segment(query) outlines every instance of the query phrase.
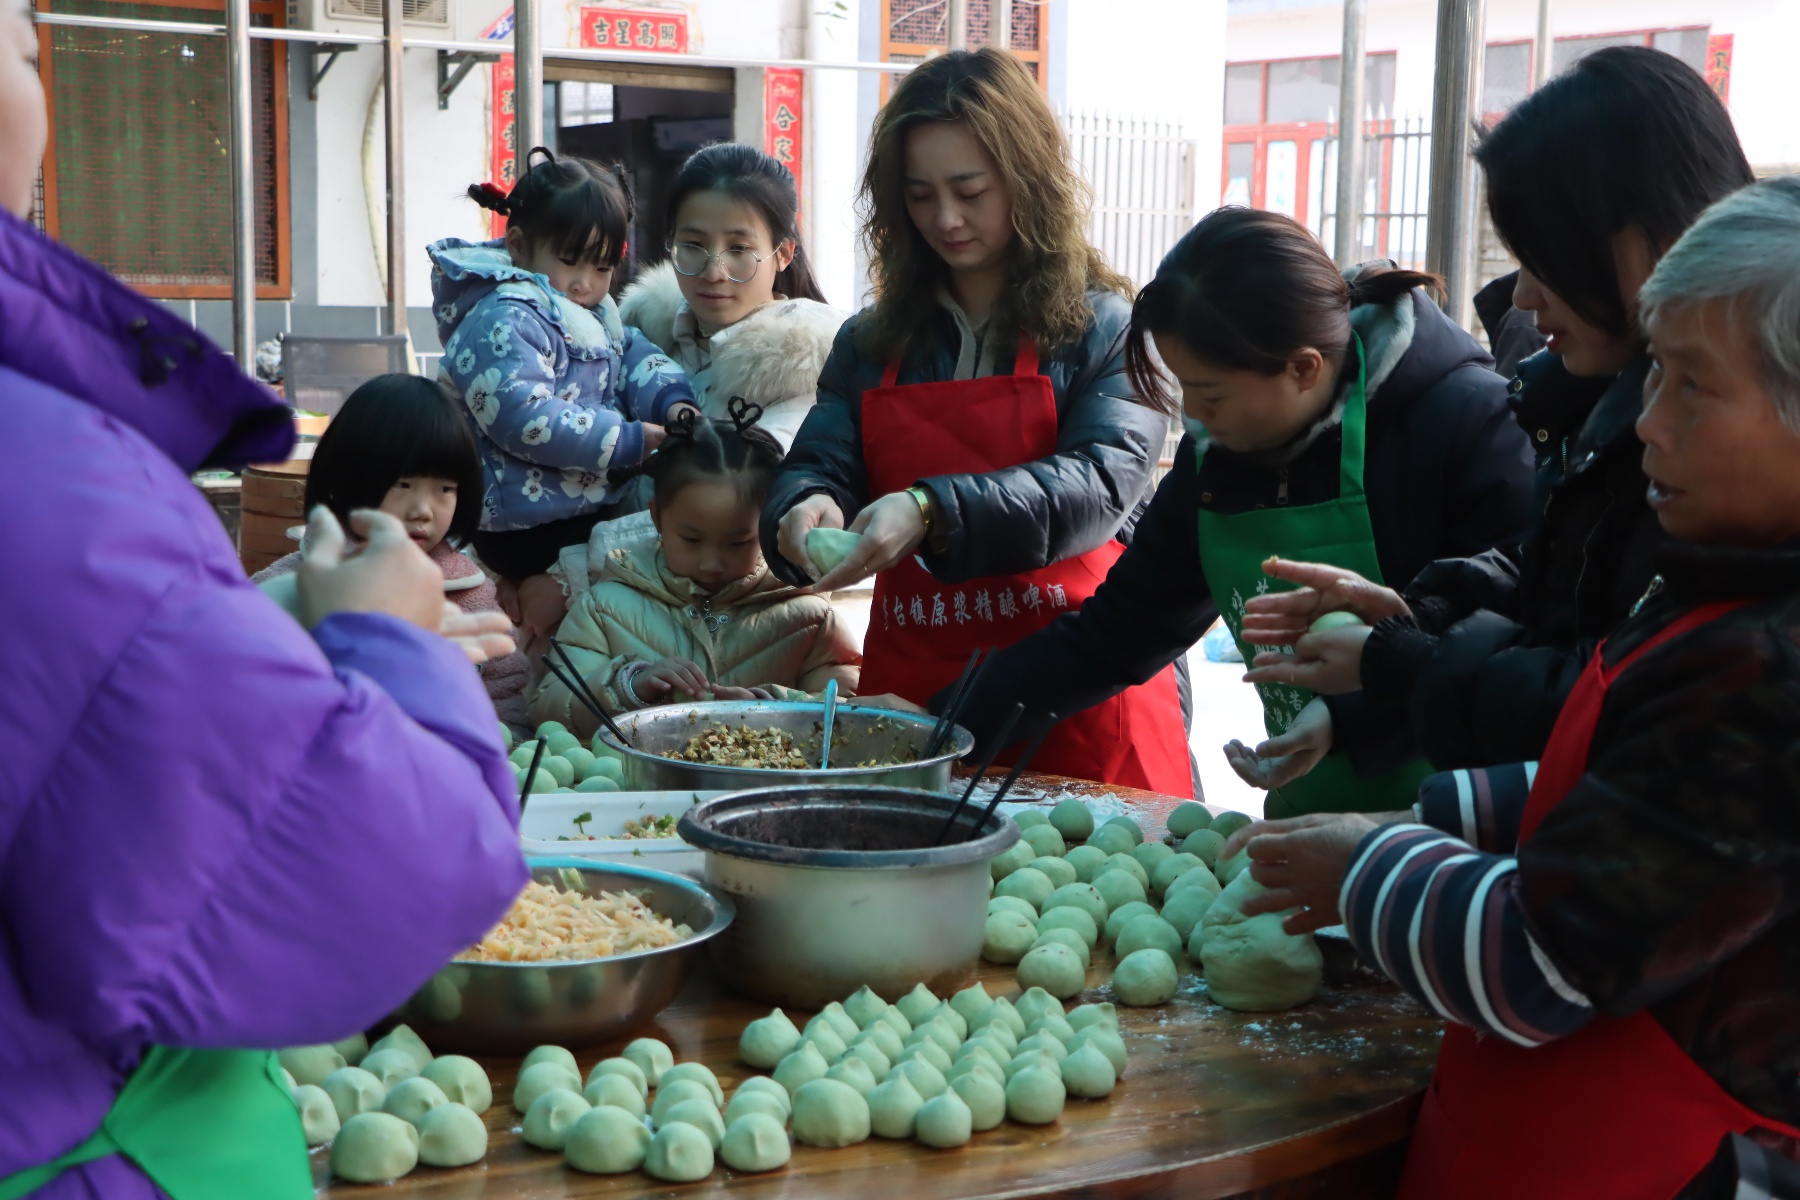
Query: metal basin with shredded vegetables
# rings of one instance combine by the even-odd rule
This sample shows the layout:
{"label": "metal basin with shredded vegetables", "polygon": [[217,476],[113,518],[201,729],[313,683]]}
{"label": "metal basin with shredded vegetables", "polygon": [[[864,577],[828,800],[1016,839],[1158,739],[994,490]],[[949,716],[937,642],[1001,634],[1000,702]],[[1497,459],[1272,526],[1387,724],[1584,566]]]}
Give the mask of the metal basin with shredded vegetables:
{"label": "metal basin with shredded vegetables", "polygon": [[641,897],[627,891],[589,893],[573,890],[560,890],[536,881],[528,884],[504,919],[477,945],[457,956],[456,961],[525,963],[593,959],[672,945],[692,936],[692,929],[655,913]]}
{"label": "metal basin with shredded vegetables", "polygon": [[[804,748],[788,730],[780,728],[754,729],[744,725],[732,726],[715,723],[690,738],[682,748],[664,755],[675,760],[709,765],[781,770],[805,770],[816,765],[822,743],[822,728],[815,725],[815,736]],[[843,765],[867,768],[898,765],[912,760],[897,753],[861,762]],[[846,743],[847,738],[840,734],[833,737],[833,752]],[[877,721],[871,731],[877,734],[884,732],[883,722]]]}

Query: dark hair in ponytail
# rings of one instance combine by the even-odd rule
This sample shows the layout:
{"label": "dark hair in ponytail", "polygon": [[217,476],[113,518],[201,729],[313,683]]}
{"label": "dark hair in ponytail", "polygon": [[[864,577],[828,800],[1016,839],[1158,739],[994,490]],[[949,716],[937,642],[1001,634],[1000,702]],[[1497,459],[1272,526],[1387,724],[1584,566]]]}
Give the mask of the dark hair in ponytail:
{"label": "dark hair in ponytail", "polygon": [[762,507],[784,456],[779,442],[757,424],[763,408],[736,396],[729,403],[729,419],[706,419],[697,417],[693,409],[686,409],[667,425],[667,438],[642,468],[653,482],[655,502],[660,506],[668,504],[683,487],[695,482],[726,479],[734,482],[743,501]]}
{"label": "dark hair in ponytail", "polygon": [[665,221],[673,239],[680,207],[693,194],[710,191],[722,192],[751,207],[764,221],[776,246],[791,239],[795,253],[789,266],[775,276],[774,291],[787,297],[826,302],[812,271],[798,231],[798,191],[792,173],[783,165],[765,152],[743,143],[717,143],[698,150],[688,158],[669,187]]}
{"label": "dark hair in ponytail", "polygon": [[1211,213],[1179,240],[1162,261],[1154,279],[1138,293],[1126,346],[1126,371],[1140,395],[1169,411],[1177,405],[1148,343],[1152,334],[1171,336],[1196,357],[1224,369],[1278,374],[1302,348],[1315,348],[1334,364],[1342,362],[1351,344],[1350,310],[1364,304],[1391,304],[1418,287],[1440,288],[1443,282],[1435,275],[1402,269],[1365,270],[1350,284],[1308,229],[1284,215],[1231,206]]}
{"label": "dark hair in ponytail", "polygon": [[624,255],[635,204],[622,166],[605,167],[574,157],[558,157],[546,147],[537,146],[526,155],[527,170],[508,194],[492,183],[473,184],[466,194],[482,207],[507,216],[507,231],[520,230],[529,244],[548,246],[563,258],[587,261],[598,267],[614,267]]}

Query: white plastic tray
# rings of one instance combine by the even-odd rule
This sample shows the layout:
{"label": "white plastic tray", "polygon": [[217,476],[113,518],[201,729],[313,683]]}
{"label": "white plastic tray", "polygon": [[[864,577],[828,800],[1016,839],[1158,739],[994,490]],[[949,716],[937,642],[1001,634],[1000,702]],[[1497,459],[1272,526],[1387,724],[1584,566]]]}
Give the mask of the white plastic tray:
{"label": "white plastic tray", "polygon": [[[699,802],[725,793],[718,791],[677,791],[534,795],[529,799],[520,826],[520,845],[528,856],[569,856],[605,861],[625,862],[703,879],[705,854],[676,837],[661,839],[618,839],[627,821],[650,816],[680,815]],[[586,812],[593,818],[579,828],[573,819]]]}

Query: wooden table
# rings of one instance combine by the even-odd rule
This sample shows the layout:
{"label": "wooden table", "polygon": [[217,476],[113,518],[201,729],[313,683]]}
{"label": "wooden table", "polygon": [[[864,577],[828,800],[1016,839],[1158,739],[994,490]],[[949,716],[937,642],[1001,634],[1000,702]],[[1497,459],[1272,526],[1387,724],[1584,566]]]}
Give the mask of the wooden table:
{"label": "wooden table", "polygon": [[[1208,1001],[1202,980],[1183,964],[1182,990],[1168,1006],[1118,1010],[1131,1061],[1125,1077],[1105,1101],[1071,1100],[1059,1122],[1042,1128],[1007,1122],[953,1151],[877,1139],[836,1151],[797,1145],[788,1167],[768,1174],[735,1174],[720,1164],[705,1182],[671,1185],[641,1173],[593,1177],[566,1167],[561,1156],[524,1145],[509,1101],[518,1059],[482,1059],[495,1084],[496,1105],[486,1114],[491,1149],[483,1163],[453,1171],[422,1167],[380,1194],[398,1200],[441,1200],[696,1196],[733,1200],[773,1200],[799,1197],[868,1200],[972,1200],[977,1197],[1255,1197],[1261,1200],[1391,1196],[1407,1138],[1436,1055],[1442,1024],[1395,988],[1369,978],[1326,990],[1315,1002],[1283,1014],[1239,1014]],[[736,1060],[736,1041],[744,1025],[768,1010],[724,992],[708,971],[699,970],[674,1004],[633,1036],[658,1036],[673,1047],[677,1061],[700,1060],[716,1070],[727,1090],[752,1072]],[[1151,838],[1161,835],[1171,798],[1039,776],[1034,785],[1045,793],[1110,794],[1126,802]],[[1100,949],[1083,993],[1068,1004],[1110,999],[1111,953]],[[1013,969],[983,962],[979,976],[993,994],[1018,995]],[[314,1151],[315,1182],[330,1200],[366,1194],[352,1184],[329,1185],[324,1150]],[[575,1049],[584,1072],[628,1038]]]}

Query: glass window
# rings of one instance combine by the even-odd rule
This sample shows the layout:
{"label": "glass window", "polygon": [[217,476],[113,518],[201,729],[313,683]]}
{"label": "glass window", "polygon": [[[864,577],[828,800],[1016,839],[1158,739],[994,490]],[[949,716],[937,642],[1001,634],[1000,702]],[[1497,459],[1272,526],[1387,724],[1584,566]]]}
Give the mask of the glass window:
{"label": "glass window", "polygon": [[1253,197],[1252,189],[1255,155],[1255,143],[1241,142],[1229,144],[1227,148],[1227,177],[1221,203],[1227,205],[1251,206]]}
{"label": "glass window", "polygon": [[1225,76],[1224,123],[1228,125],[1260,124],[1262,120],[1262,91],[1263,63],[1227,65]]}
{"label": "glass window", "polygon": [[1265,209],[1293,217],[1298,213],[1298,147],[1295,141],[1284,140],[1267,143]]}
{"label": "glass window", "polygon": [[1483,85],[1483,113],[1488,114],[1504,114],[1528,95],[1531,85],[1532,43],[1491,44],[1486,47]]}
{"label": "glass window", "polygon": [[[1339,86],[1339,60],[1335,57],[1269,63],[1268,69],[1267,123],[1274,124],[1329,121],[1336,110]],[[1391,54],[1369,55],[1365,60],[1365,106],[1379,113],[1388,114],[1393,110],[1395,55]]]}
{"label": "glass window", "polygon": [[1664,31],[1655,33],[1652,38],[1652,47],[1680,59],[1696,71],[1704,75],[1707,67],[1707,46],[1709,38],[1709,28]]}
{"label": "glass window", "polygon": [[1606,47],[1626,45],[1644,46],[1643,34],[1621,34],[1617,35],[1555,39],[1552,62],[1554,73],[1559,74],[1567,70],[1589,54]]}

